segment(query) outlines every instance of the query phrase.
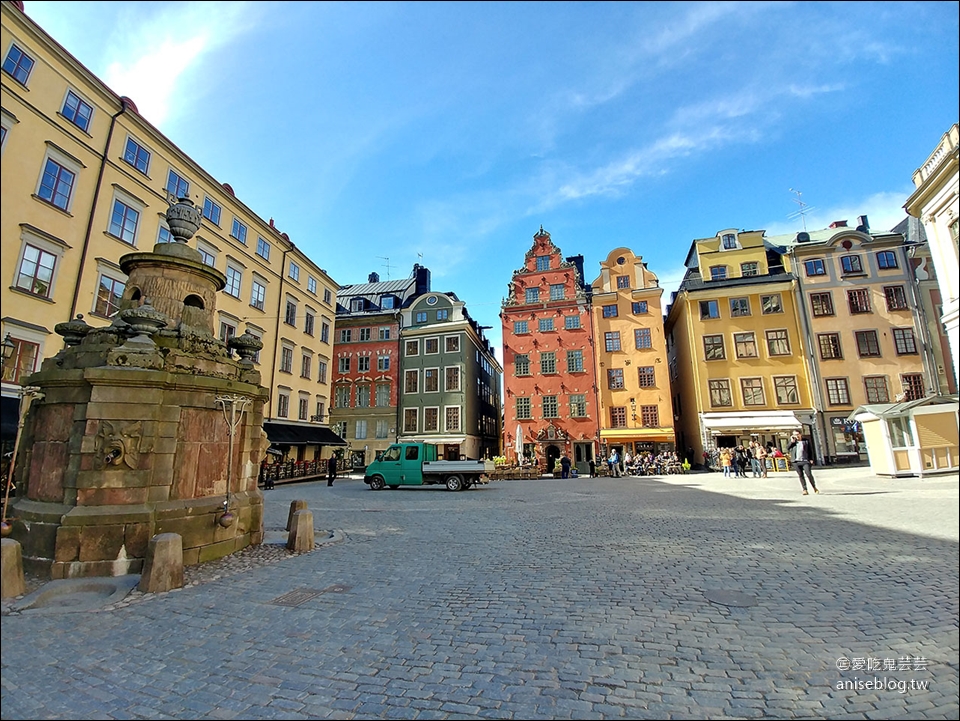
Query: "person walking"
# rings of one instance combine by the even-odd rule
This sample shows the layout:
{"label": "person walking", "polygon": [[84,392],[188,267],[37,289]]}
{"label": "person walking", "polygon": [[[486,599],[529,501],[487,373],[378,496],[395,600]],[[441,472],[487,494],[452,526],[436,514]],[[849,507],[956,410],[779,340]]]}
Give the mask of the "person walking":
{"label": "person walking", "polygon": [[611,453],[610,458],[611,468],[613,477],[621,477],[620,464],[620,460],[618,452],[614,449]]}
{"label": "person walking", "polygon": [[791,436],[791,441],[788,446],[789,455],[795,466],[800,480],[803,495],[809,495],[807,487],[807,480],[815,493],[819,494],[812,472],[813,456],[812,445],[809,439],[804,438],[799,431],[794,431]]}
{"label": "person walking", "polygon": [[763,444],[758,442],[755,446],[755,458],[757,466],[760,472],[760,478],[768,478],[768,473],[766,463],[767,455],[767,451]]}
{"label": "person walking", "polygon": [[571,460],[568,456],[564,455],[560,460],[561,470],[561,478],[566,479],[570,477]]}
{"label": "person walking", "polygon": [[337,460],[336,456],[332,455],[327,459],[327,486],[333,486],[336,476],[337,464]]}

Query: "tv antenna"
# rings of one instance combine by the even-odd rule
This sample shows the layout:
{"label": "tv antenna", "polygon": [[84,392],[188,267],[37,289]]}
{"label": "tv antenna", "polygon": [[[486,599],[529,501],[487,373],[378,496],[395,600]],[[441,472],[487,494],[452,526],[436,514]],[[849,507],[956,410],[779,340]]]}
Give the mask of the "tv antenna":
{"label": "tv antenna", "polygon": [[387,262],[383,265],[386,267],[387,271],[387,279],[389,282],[390,278],[390,261],[389,257],[379,256],[377,258],[382,259],[386,261]]}
{"label": "tv antenna", "polygon": [[793,201],[799,206],[798,210],[788,215],[787,217],[792,220],[798,217],[801,219],[803,231],[806,231],[805,214],[815,209],[802,201],[801,197],[802,193],[790,187],[789,191],[796,194],[797,198]]}

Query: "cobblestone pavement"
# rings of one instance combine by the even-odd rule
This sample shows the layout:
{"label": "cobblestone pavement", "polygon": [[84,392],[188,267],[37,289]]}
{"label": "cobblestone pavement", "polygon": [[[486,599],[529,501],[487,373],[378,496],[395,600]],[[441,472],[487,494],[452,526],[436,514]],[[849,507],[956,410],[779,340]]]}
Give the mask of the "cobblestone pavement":
{"label": "cobblestone pavement", "polygon": [[802,496],[795,474],[760,479],[723,479],[718,473],[652,478],[504,481],[454,494],[437,487],[371,492],[358,479],[280,486],[266,493],[266,527],[282,528],[292,499],[307,499],[317,527],[334,530],[341,540],[289,558],[273,546],[194,572],[187,589],[137,598],[94,612],[2,616],[0,711],[3,719],[276,718],[958,718],[958,482],[956,478],[881,480],[862,468],[817,468],[821,495]]}

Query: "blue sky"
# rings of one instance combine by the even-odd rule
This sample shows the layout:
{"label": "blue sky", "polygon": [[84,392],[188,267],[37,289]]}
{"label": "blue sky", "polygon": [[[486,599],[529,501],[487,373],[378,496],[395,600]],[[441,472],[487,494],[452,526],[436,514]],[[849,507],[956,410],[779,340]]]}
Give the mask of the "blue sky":
{"label": "blue sky", "polygon": [[432,270],[434,290],[455,291],[498,347],[500,342],[499,308],[508,283],[541,224],[566,255],[583,254],[589,283],[599,274],[599,262],[615,247],[626,246],[641,254],[669,293],[677,288],[689,243],[725,228],[766,229],[770,235],[801,230],[794,189],[801,191],[810,230],[866,213],[874,229],[890,229],[905,216],[902,206],[912,189],[911,176],[958,117],[958,6],[957,2],[723,3],[373,3],[27,2],[26,13],[119,94],[131,96],[142,114],[263,218],[270,218],[340,284],[364,282],[369,272],[400,279],[420,260]]}

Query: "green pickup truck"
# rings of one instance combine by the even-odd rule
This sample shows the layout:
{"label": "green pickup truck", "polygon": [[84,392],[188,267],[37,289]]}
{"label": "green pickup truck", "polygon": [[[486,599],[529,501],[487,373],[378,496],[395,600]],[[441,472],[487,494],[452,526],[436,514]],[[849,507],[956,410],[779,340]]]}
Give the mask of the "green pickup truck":
{"label": "green pickup truck", "polygon": [[495,470],[494,461],[445,461],[437,459],[437,447],[431,444],[419,443],[398,443],[387,448],[378,459],[366,467],[364,481],[373,490],[382,490],[385,486],[394,489],[402,485],[428,485],[445,484],[449,491],[467,490],[474,485],[488,483],[488,474]]}

